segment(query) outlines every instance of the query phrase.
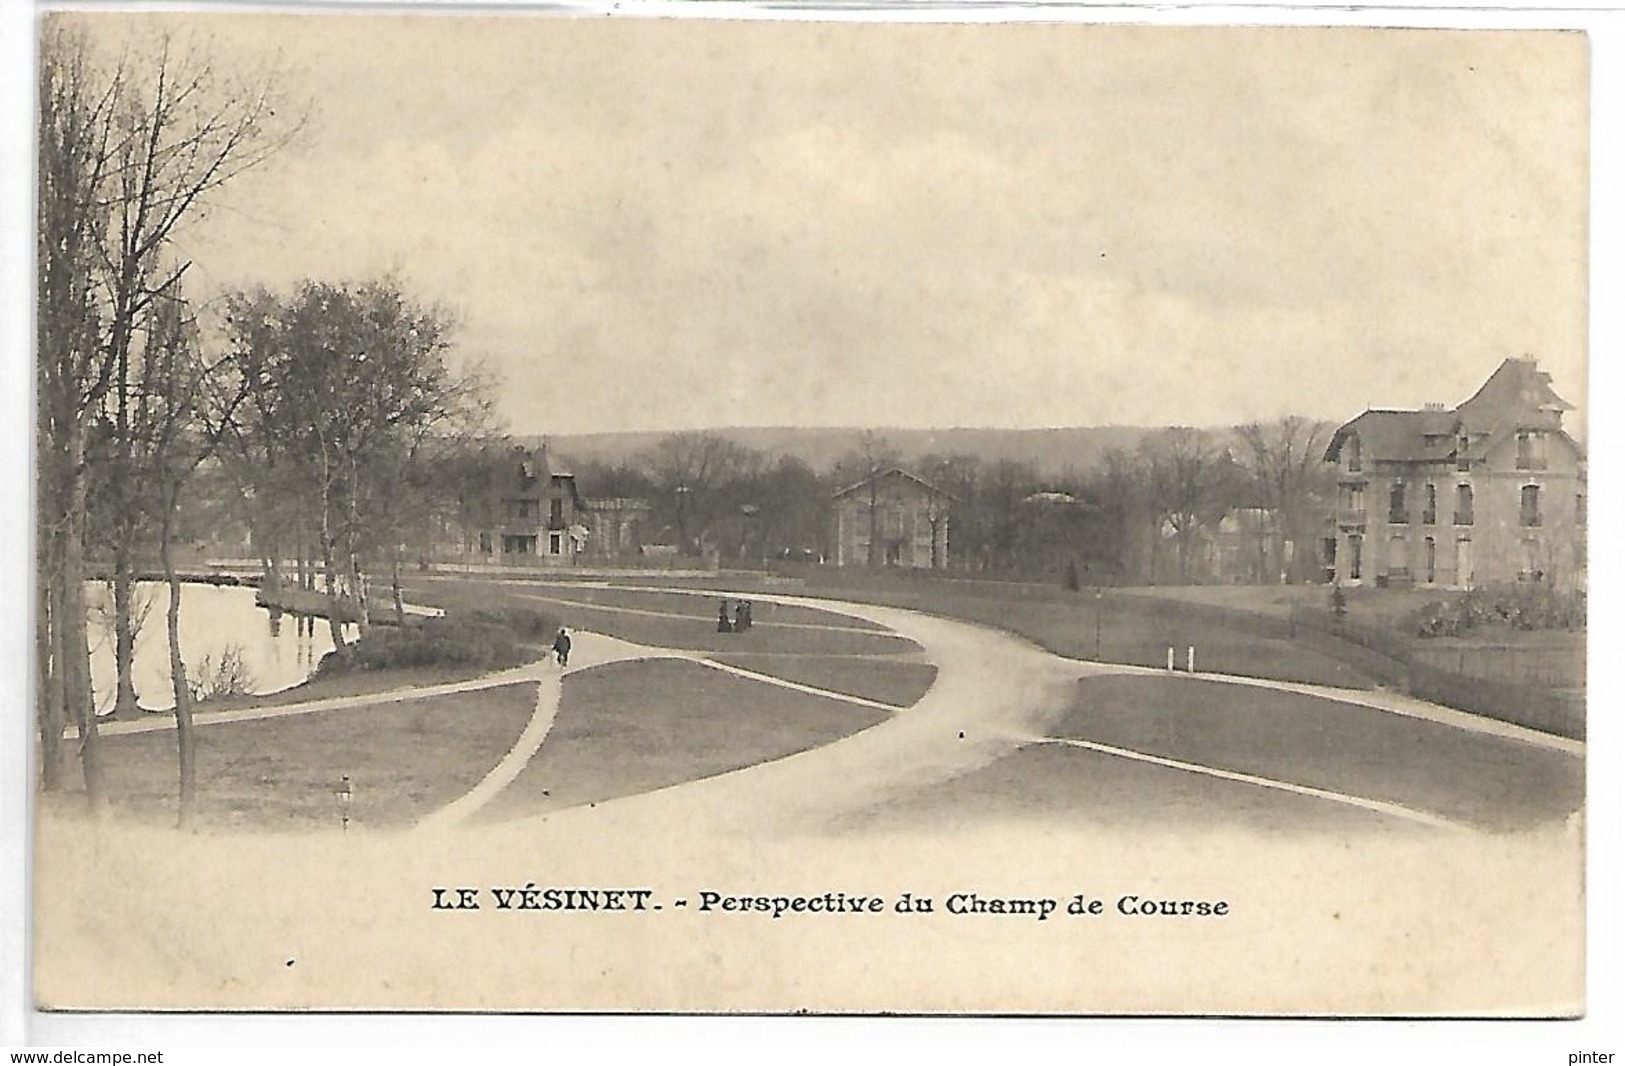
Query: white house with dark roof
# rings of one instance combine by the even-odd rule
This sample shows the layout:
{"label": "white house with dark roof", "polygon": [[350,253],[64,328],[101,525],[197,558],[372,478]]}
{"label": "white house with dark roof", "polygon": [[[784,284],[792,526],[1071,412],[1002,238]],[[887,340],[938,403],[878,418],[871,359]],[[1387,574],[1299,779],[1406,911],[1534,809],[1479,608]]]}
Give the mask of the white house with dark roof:
{"label": "white house with dark roof", "polygon": [[1416,410],[1368,410],[1336,430],[1324,458],[1337,467],[1338,501],[1322,546],[1328,578],[1339,584],[1464,587],[1514,581],[1540,581],[1568,587],[1583,587],[1585,566],[1586,460],[1582,446],[1562,427],[1563,413],[1574,408],[1554,392],[1550,378],[1531,359],[1507,359],[1473,396],[1453,409],[1435,405]]}

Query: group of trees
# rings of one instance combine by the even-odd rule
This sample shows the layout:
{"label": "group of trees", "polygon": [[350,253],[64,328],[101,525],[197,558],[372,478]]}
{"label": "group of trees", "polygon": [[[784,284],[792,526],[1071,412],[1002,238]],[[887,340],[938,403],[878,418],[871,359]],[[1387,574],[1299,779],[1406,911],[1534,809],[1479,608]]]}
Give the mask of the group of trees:
{"label": "group of trees", "polygon": [[1258,580],[1307,580],[1317,575],[1315,537],[1332,495],[1331,475],[1322,459],[1332,428],[1327,424],[1290,415],[1271,423],[1250,423],[1229,431],[1204,431],[1178,426],[1150,433],[1135,450],[1113,449],[1082,487],[1082,494],[1102,510],[1109,535],[1106,561],[1115,579],[1131,583],[1188,583],[1211,578],[1198,549],[1213,537],[1226,515],[1251,514],[1255,520],[1242,526],[1256,555],[1249,570]]}
{"label": "group of trees", "polygon": [[[196,319],[185,293],[186,264],[174,252],[177,230],[219,187],[278,148],[281,138],[266,121],[272,107],[267,90],[228,83],[195,56],[175,53],[166,39],[114,53],[99,51],[88,38],[53,22],[42,40],[39,86],[37,262],[37,627],[38,713],[45,787],[62,787],[70,754],[62,739],[70,722],[78,729],[78,751],[93,806],[102,800],[100,756],[90,681],[84,588],[88,550],[101,554],[113,587],[120,709],[133,710],[134,564],[137,543],[154,538],[166,554],[178,488],[209,448],[219,419],[230,403],[215,391],[216,369],[199,345]],[[187,727],[184,672],[175,681],[179,720]],[[168,620],[173,646],[178,623],[173,596]],[[191,741],[188,727],[181,732],[183,763]]]}
{"label": "group of trees", "polygon": [[687,552],[748,564],[806,552],[828,556],[832,494],[899,466],[942,490],[949,524],[950,569],[1046,576],[1076,571],[1099,583],[1197,582],[1212,578],[1203,549],[1228,514],[1251,512],[1251,571],[1260,580],[1308,580],[1317,574],[1313,544],[1331,489],[1322,458],[1331,428],[1325,423],[1291,417],[1219,431],[1174,427],[1148,433],[1135,448],[1109,450],[1097,466],[1047,474],[1031,463],[949,452],[907,456],[872,431],[855,436],[850,449],[822,472],[792,455],[769,456],[715,433],[677,433],[615,463],[595,462],[576,468],[578,482],[587,495],[640,497],[652,501],[653,536],[680,545]]}
{"label": "group of trees", "polygon": [[244,502],[273,572],[286,547],[295,547],[308,586],[319,566],[326,594],[359,602],[365,624],[368,568],[399,563],[400,530],[415,520],[444,455],[477,433],[484,407],[477,377],[452,366],[449,315],[414,303],[389,281],[350,286],[310,282],[287,295],[257,290],[218,294],[223,320],[213,323],[190,291],[177,239],[187,221],[204,213],[217,189],[288,144],[300,123],[275,117],[270,82],[250,84],[222,77],[199,55],[161,38],[128,41],[111,51],[60,21],[47,26],[41,45],[37,233],[37,715],[45,790],[65,788],[75,753],[93,809],[105,800],[95,696],[90,681],[86,582],[99,578],[111,584],[118,716],[140,713],[132,663],[140,610],[135,585],[157,562],[170,588],[166,616],[182,821],[190,814],[195,779],[190,693],[179,638],[181,599],[176,560],[183,497],[198,481]]}
{"label": "group of trees", "polygon": [[[239,492],[253,543],[265,565],[267,586],[278,590],[288,581],[349,603],[363,632],[372,620],[368,575],[388,568],[394,612],[401,613],[400,575],[403,556],[431,510],[448,507],[462,458],[481,441],[488,410],[487,392],[476,373],[456,370],[451,360],[451,319],[445,312],[413,303],[391,281],[346,285],[307,281],[288,297],[262,289],[227,294],[224,333],[243,400],[226,423],[219,457]],[[346,647],[337,611],[329,616],[335,648]],[[294,575],[283,574],[284,561],[292,559],[297,569]]]}

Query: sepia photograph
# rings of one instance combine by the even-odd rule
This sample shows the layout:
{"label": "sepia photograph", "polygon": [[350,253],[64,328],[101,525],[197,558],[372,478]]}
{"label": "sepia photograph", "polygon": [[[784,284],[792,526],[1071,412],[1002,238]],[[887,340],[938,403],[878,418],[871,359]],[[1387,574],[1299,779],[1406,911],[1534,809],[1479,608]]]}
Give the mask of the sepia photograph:
{"label": "sepia photograph", "polygon": [[40,11],[36,31],[32,577],[28,658],[32,1002],[39,1010],[1575,1019],[1586,1013],[1588,359],[1591,53],[1585,32],[1558,30],[608,17],[552,12],[355,11]]}

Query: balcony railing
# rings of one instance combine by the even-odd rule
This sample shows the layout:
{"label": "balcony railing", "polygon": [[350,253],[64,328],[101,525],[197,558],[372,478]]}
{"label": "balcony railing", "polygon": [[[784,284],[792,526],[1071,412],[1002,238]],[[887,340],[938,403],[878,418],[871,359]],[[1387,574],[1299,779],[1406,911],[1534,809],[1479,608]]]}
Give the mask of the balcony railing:
{"label": "balcony railing", "polygon": [[1342,526],[1365,526],[1367,518],[1367,511],[1362,508],[1340,508],[1337,513],[1337,523]]}

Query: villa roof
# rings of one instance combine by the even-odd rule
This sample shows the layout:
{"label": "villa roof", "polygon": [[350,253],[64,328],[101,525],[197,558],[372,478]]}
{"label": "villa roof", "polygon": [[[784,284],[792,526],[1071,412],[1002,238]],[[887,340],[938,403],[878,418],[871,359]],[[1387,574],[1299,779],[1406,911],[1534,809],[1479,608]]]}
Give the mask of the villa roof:
{"label": "villa roof", "polygon": [[956,496],[899,467],[893,467],[876,473],[853,484],[838,490],[832,494],[832,499],[839,499],[866,487],[873,481],[878,482],[895,475],[921,486],[930,492],[958,502]]}
{"label": "villa roof", "polygon": [[1550,376],[1529,359],[1507,359],[1471,397],[1453,409],[1434,407],[1417,410],[1369,409],[1335,431],[1329,443],[1324,459],[1336,462],[1347,439],[1358,436],[1363,456],[1373,461],[1425,462],[1453,460],[1463,437],[1468,441],[1469,458],[1479,459],[1508,435],[1526,427],[1548,429],[1580,450],[1561,428],[1561,412],[1575,408],[1553,391]]}

